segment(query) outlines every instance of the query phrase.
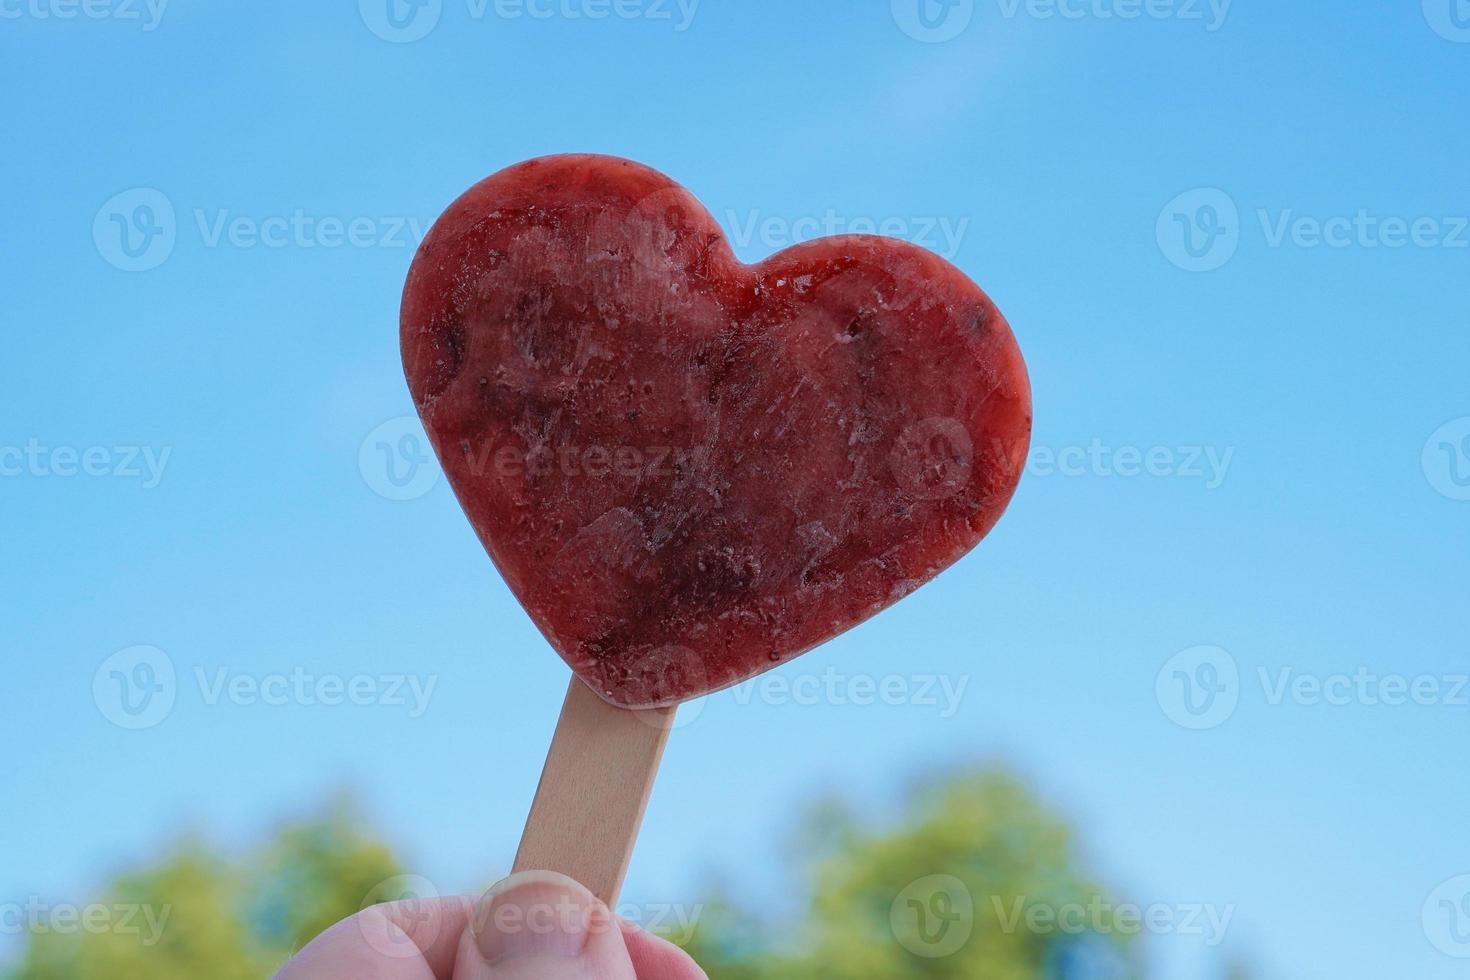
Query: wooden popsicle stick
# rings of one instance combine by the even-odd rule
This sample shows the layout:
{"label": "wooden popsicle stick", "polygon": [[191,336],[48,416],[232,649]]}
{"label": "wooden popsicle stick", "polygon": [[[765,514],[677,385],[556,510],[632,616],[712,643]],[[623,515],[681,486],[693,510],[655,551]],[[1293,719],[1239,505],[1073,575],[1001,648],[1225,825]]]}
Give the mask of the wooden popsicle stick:
{"label": "wooden popsicle stick", "polygon": [[569,688],[513,866],[513,871],[548,870],[563,873],[584,884],[594,895],[612,907],[617,900],[677,706],[636,711],[610,706],[574,675]]}

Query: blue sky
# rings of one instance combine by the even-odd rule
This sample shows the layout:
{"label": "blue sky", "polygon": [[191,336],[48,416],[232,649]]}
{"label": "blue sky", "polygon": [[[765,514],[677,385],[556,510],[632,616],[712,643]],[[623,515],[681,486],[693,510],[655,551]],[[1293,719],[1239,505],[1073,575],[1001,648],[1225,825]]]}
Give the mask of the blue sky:
{"label": "blue sky", "polygon": [[[1378,4],[976,0],[943,6],[652,0],[446,0],[420,8],[358,3],[0,0],[7,357],[0,359],[0,588],[8,695],[0,726],[12,751],[0,792],[0,901],[84,902],[91,887],[190,825],[241,845],[340,786],[356,787],[383,829],[439,888],[472,890],[503,872],[512,853],[565,686],[565,672],[500,582],[431,465],[396,487],[376,446],[413,455],[397,346],[397,301],[417,233],[474,180],[528,156],[575,149],[631,156],[666,171],[700,196],[750,261],[814,232],[886,230],[943,252],[987,289],[1013,323],[1033,374],[1037,450],[1012,510],[975,554],[895,608],[771,676],[822,689],[814,699],[763,687],[713,696],[673,738],[625,894],[636,902],[686,901],[719,868],[776,910],[784,903],[779,841],[811,794],[841,788],[881,815],[915,774],[977,758],[1006,758],[1084,827],[1089,854],[1134,902],[1234,909],[1222,947],[1177,932],[1148,941],[1169,976],[1206,979],[1229,951],[1276,977],[1461,977],[1470,942],[1465,746],[1470,727],[1464,569],[1470,537],[1470,332],[1467,321],[1470,10],[1462,0]],[[111,682],[175,670],[159,717],[127,715]],[[901,703],[862,705],[860,679],[899,679]],[[964,693],[933,705],[918,689],[933,677]]]}

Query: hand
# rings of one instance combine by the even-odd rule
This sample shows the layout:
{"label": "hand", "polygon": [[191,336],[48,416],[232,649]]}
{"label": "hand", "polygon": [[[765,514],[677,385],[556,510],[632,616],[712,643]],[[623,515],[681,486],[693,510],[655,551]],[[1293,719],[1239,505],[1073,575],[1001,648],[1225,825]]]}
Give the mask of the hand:
{"label": "hand", "polygon": [[511,876],[490,889],[477,905],[471,898],[413,900],[373,906],[331,927],[306,946],[277,973],[276,980],[707,980],[706,974],[678,947],[614,916],[605,905],[574,880],[551,872],[527,872]]}

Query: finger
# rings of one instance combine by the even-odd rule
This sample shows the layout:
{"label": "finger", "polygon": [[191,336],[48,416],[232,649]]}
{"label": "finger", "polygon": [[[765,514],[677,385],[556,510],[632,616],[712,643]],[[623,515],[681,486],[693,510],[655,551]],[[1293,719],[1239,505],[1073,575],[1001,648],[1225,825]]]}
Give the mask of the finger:
{"label": "finger", "polygon": [[453,980],[637,980],[621,930],[607,906],[576,881],[558,873],[535,871],[516,874],[494,886],[484,896],[471,923],[461,939]]}
{"label": "finger", "polygon": [[276,980],[340,980],[341,976],[360,980],[450,980],[458,942],[472,916],[474,905],[470,898],[448,897],[429,899],[415,899],[373,906],[332,926],[309,943],[276,974]]}
{"label": "finger", "polygon": [[638,980],[708,980],[707,974],[682,948],[625,920],[620,923],[624,940]]}

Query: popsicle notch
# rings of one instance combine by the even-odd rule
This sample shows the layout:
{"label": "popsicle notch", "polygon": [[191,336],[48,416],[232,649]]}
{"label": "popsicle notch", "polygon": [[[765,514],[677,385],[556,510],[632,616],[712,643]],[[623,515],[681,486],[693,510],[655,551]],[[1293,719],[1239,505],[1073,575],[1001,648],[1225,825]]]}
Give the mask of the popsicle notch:
{"label": "popsicle notch", "polygon": [[519,163],[479,183],[448,208],[419,248],[404,291],[400,335],[409,387],[448,478],[487,551],[550,644],[601,699],[626,708],[664,707],[739,682],[806,651],[897,601],[962,556],[989,531],[1013,495],[1030,442],[1030,395],[1024,364],[1006,320],[978,287],[946,260],[913,245],[868,235],[823,239],[795,246],[753,266],[739,263],[714,219],[687,191],[654,169],[608,156],[566,155]]}

